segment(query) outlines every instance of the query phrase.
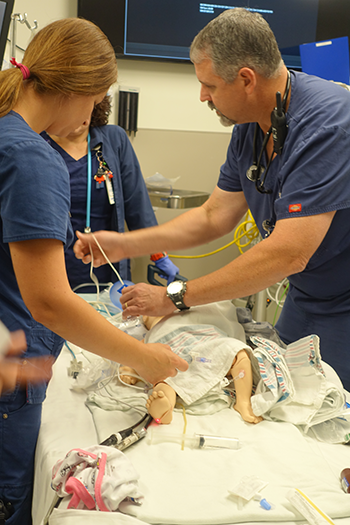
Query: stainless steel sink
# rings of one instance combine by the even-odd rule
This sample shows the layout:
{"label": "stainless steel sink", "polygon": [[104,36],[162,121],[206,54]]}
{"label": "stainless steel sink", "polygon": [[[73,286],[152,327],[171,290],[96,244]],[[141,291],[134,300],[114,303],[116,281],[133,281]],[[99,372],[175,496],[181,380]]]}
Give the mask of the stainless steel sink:
{"label": "stainless steel sink", "polygon": [[197,207],[203,204],[209,197],[210,193],[196,191],[156,187],[147,187],[152,206],[177,209],[190,208]]}

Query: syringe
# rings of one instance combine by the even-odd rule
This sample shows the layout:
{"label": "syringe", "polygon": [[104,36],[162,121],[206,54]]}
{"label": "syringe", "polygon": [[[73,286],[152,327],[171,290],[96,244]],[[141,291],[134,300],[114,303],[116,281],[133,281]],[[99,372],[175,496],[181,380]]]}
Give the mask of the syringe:
{"label": "syringe", "polygon": [[164,442],[173,442],[190,448],[205,449],[236,449],[240,448],[240,444],[239,439],[235,438],[197,434],[190,436],[183,434],[177,434],[158,432],[158,428],[152,427],[148,429],[147,440],[147,444],[156,444]]}

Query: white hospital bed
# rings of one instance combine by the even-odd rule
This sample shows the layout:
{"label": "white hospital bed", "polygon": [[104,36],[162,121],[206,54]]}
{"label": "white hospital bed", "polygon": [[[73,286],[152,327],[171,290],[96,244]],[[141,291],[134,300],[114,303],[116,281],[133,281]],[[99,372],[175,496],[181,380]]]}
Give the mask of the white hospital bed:
{"label": "white hospital bed", "polygon": [[[260,522],[275,524],[306,523],[304,519],[286,499],[286,493],[292,488],[300,489],[339,525],[350,525],[350,494],[345,494],[341,488],[339,477],[342,470],[350,466],[350,446],[326,444],[305,436],[292,424],[266,421],[254,426],[243,422],[239,414],[231,409],[224,409],[215,414],[203,416],[187,416],[187,435],[197,433],[236,437],[242,445],[238,450],[194,450],[172,443],[149,444],[145,438],[124,451],[140,475],[139,487],[145,498],[143,505],[136,507],[134,517],[119,512],[109,513],[56,508],[49,518],[49,525],[112,524],[138,525],[145,524],[188,525],[253,524]],[[71,361],[71,353],[64,347],[56,363],[43,408],[42,424],[37,447],[33,507],[34,525],[41,525],[55,496],[50,486],[52,466],[72,448],[84,448],[98,444],[111,435],[131,425],[140,418],[139,414],[117,411],[100,411],[96,418],[85,405],[86,393],[70,390],[71,380],[66,373]],[[268,511],[260,507],[258,501],[251,501],[241,508],[228,492],[245,475],[255,475],[269,483],[262,494],[275,507]],[[156,431],[182,433],[184,428],[183,413],[177,411],[170,426],[157,426]]]}

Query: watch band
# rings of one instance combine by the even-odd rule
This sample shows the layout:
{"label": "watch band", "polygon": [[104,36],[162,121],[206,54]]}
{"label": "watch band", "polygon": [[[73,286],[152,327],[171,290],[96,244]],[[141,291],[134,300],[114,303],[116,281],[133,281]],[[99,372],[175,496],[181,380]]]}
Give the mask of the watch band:
{"label": "watch band", "polygon": [[173,299],[174,304],[178,309],[182,311],[183,310],[187,310],[191,308],[187,306],[186,306],[183,300],[183,298],[180,298],[176,301]]}
{"label": "watch band", "polygon": [[[182,289],[178,292],[177,293],[173,293],[169,292],[167,287],[167,295],[172,301],[176,307],[177,308],[182,311],[183,310],[187,310],[191,307],[186,306],[183,299],[187,286],[185,281],[181,281],[182,285]],[[170,285],[172,284],[171,282]]]}

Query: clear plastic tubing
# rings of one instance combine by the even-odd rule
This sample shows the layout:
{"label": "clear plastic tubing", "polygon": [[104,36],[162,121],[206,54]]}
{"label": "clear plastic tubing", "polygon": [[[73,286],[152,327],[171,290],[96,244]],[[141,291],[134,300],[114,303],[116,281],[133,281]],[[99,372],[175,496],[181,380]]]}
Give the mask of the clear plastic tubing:
{"label": "clear plastic tubing", "polygon": [[240,443],[237,438],[233,438],[200,434],[195,434],[192,436],[181,434],[174,434],[158,432],[154,432],[152,427],[148,430],[147,441],[150,444],[156,444],[164,442],[171,442],[186,446],[186,447],[200,449],[236,449],[240,448]]}

